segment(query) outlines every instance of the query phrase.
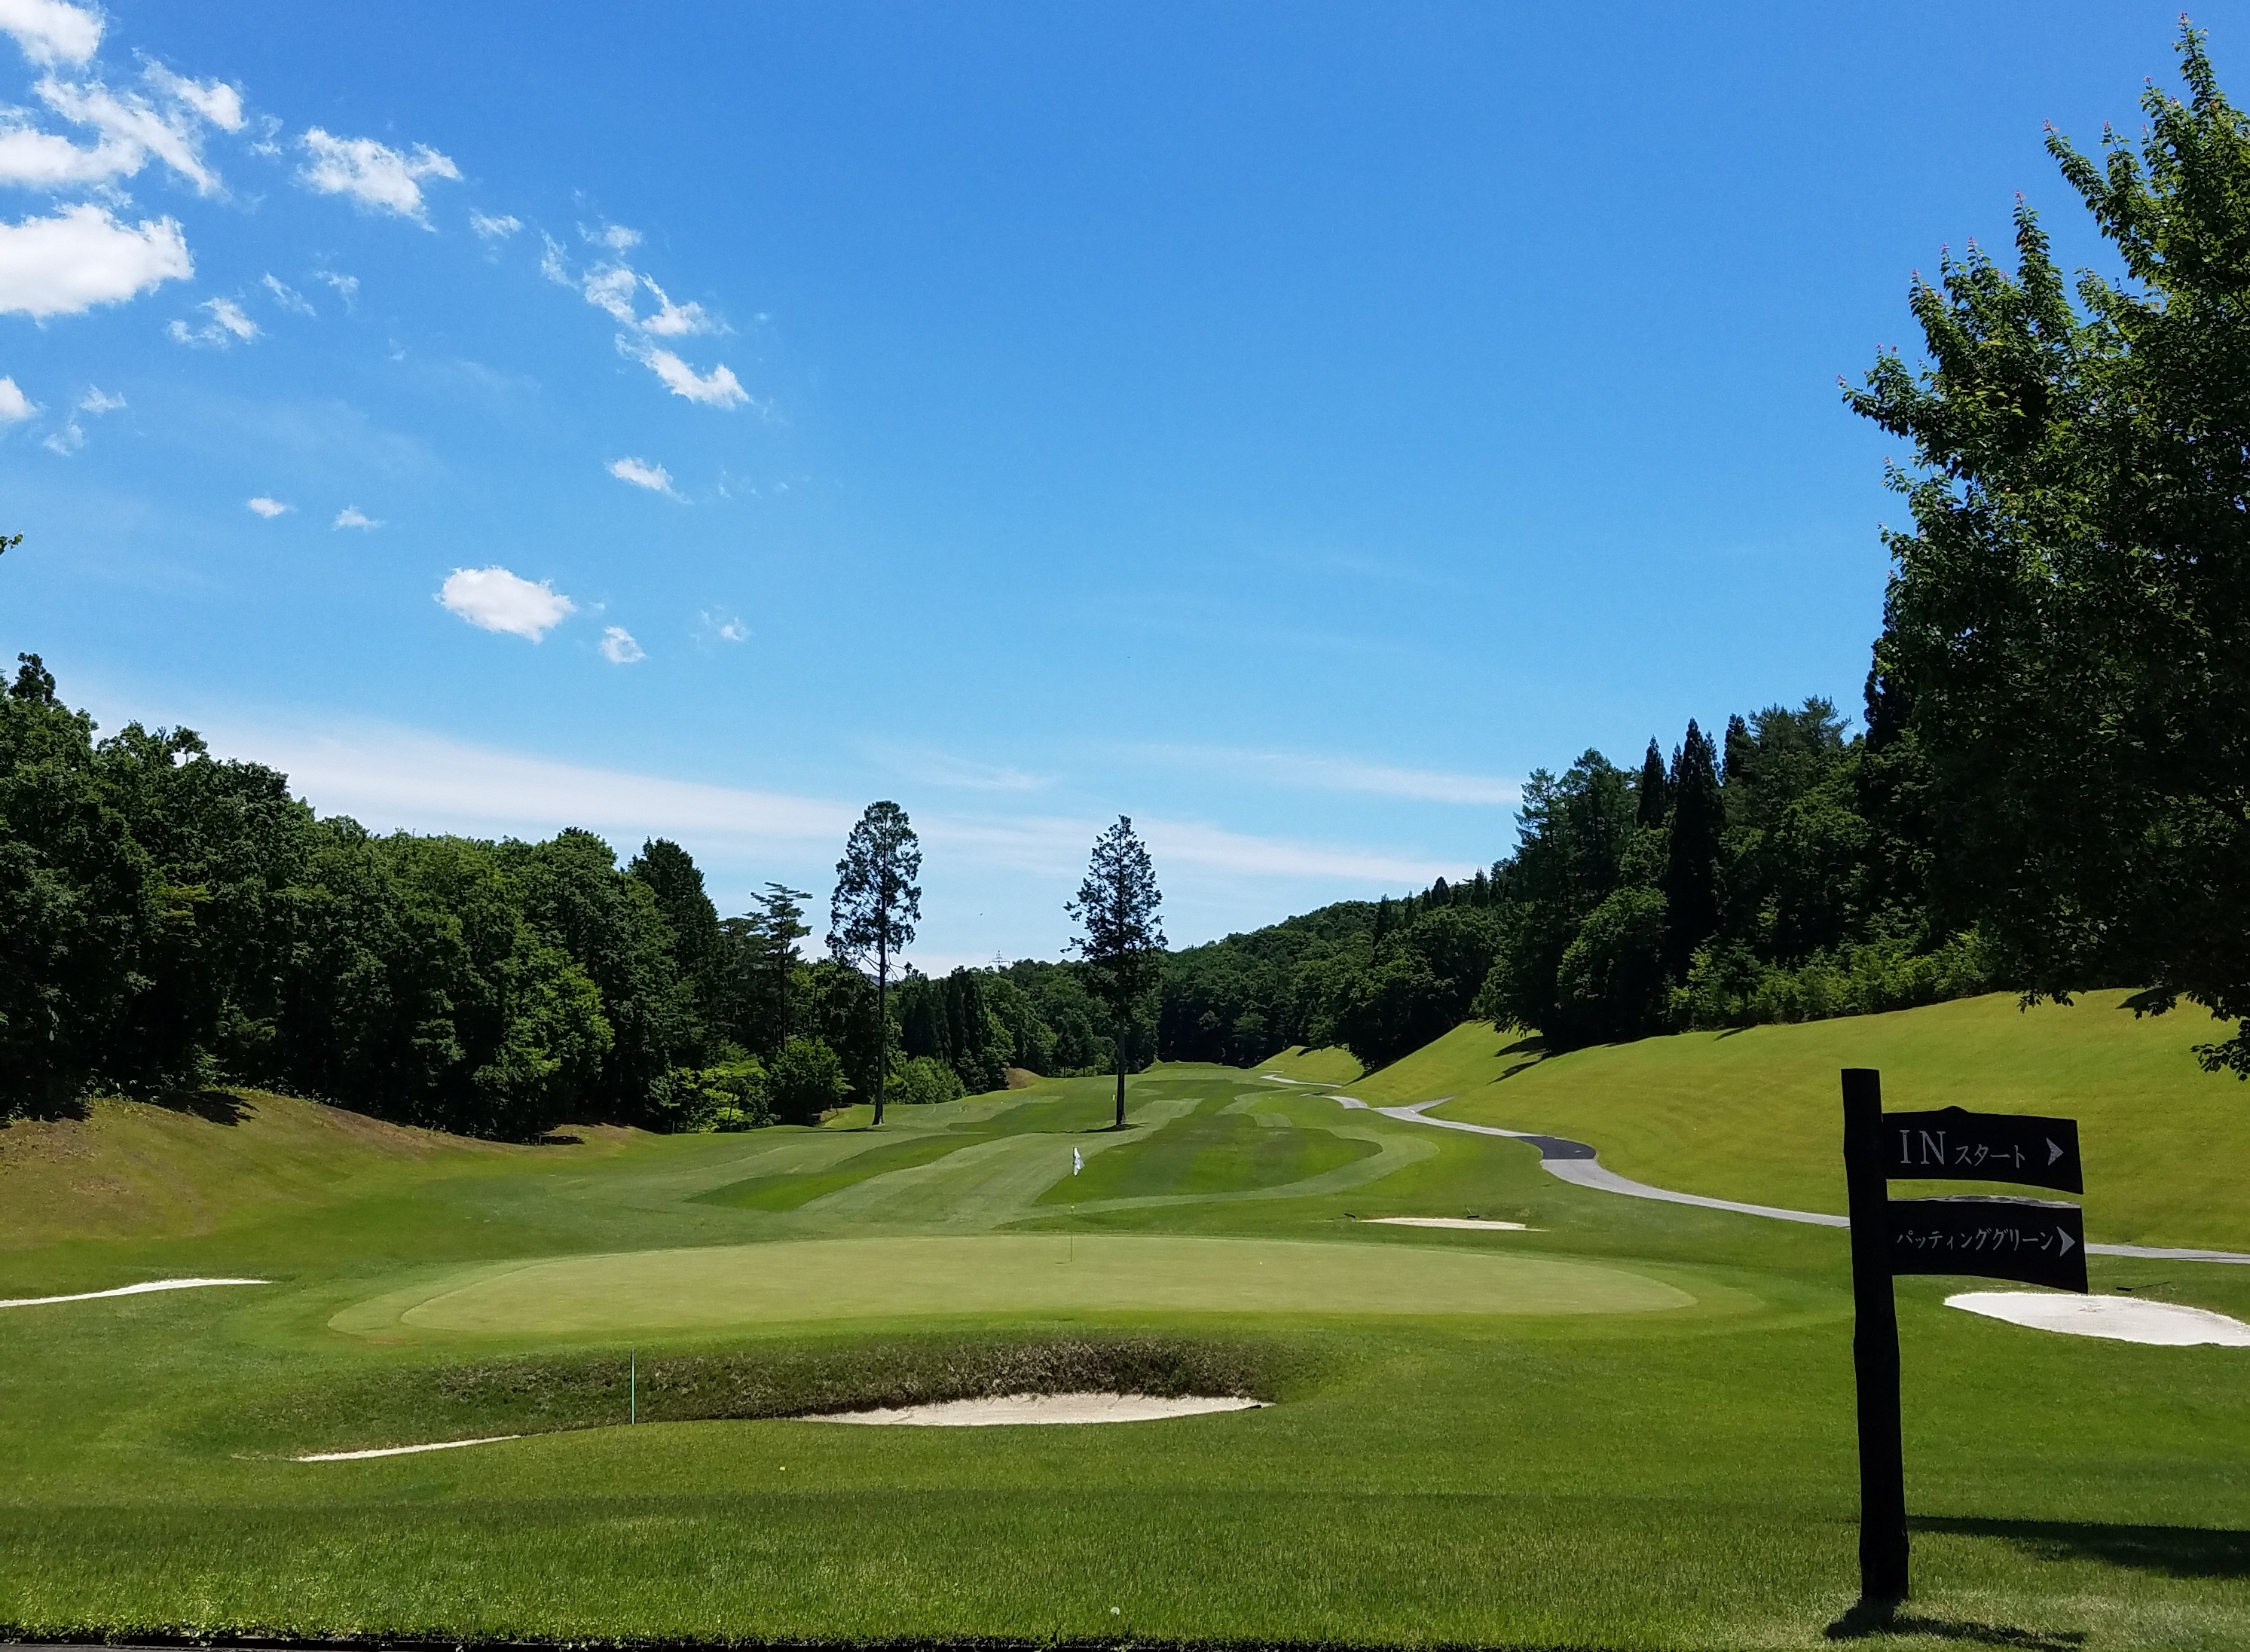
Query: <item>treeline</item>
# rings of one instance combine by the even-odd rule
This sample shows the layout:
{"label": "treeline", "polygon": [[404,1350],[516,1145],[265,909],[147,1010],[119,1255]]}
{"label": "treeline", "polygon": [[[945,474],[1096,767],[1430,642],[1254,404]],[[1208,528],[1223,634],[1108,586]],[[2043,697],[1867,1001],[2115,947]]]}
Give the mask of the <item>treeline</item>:
{"label": "treeline", "polygon": [[1928,900],[1927,777],[1915,745],[1876,720],[1870,734],[1850,737],[1829,701],[1732,718],[1716,745],[1692,721],[1667,761],[1653,740],[1638,772],[1589,750],[1560,775],[1540,769],[1525,783],[1514,852],[1470,879],[1392,901],[1348,903],[1171,956],[1163,995],[1158,1050],[1164,1058],[1253,1063],[1292,1044],[1342,1044],[1370,1066],[1396,1058],[1474,1015],[1540,1033],[1556,1050],[1681,1029],[1818,1018],[1911,1006],[2005,985],[2009,973],[1990,944],[1943,925]]}
{"label": "treeline", "polygon": [[872,1091],[882,1049],[903,1100],[998,1088],[1011,1066],[1043,1073],[1102,1070],[1114,1046],[1070,966],[1031,964],[907,982],[891,1001],[891,1036],[880,1040],[873,983],[845,963],[800,957],[802,895],[771,885],[753,912],[721,920],[690,855],[655,839],[624,866],[599,836],[569,829],[542,843],[369,831],[348,817],[317,818],[272,767],[212,758],[193,732],[129,726],[100,740],[89,717],[65,706],[37,656],[27,656],[0,703],[0,1117],[66,1111],[91,1091],[157,1096],[232,1082],[314,1097],[376,1116],[470,1134],[527,1139],[567,1121],[613,1121],[662,1129],[732,1128],[799,1119]]}

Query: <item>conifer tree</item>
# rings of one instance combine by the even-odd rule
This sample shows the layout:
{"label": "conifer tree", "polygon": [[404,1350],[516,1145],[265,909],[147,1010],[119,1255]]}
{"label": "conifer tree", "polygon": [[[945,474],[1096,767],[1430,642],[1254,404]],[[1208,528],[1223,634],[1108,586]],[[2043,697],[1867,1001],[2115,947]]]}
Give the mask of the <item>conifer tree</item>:
{"label": "conifer tree", "polygon": [[1662,826],[1670,804],[1670,789],[1667,782],[1664,760],[1657,741],[1653,736],[1648,745],[1639,785],[1636,825],[1644,828]]}
{"label": "conifer tree", "polygon": [[1716,933],[1719,916],[1718,873],[1724,824],[1723,801],[1712,745],[1692,718],[1682,746],[1675,754],[1669,783],[1673,802],[1673,819],[1664,887],[1669,908],[1668,960],[1676,976],[1684,977],[1694,950]]}
{"label": "conifer tree", "polygon": [[1076,896],[1065,908],[1081,930],[1069,945],[1084,961],[1088,987],[1111,1010],[1115,1042],[1116,1098],[1115,1128],[1125,1125],[1127,1045],[1134,1007],[1158,982],[1166,942],[1156,915],[1162,899],[1147,850],[1132,829],[1129,817],[1122,816],[1094,843],[1087,874]]}
{"label": "conifer tree", "polygon": [[869,805],[850,835],[844,857],[837,864],[838,883],[832,897],[832,927],[828,943],[839,959],[859,967],[873,960],[877,982],[874,1126],[882,1124],[887,1064],[887,980],[893,959],[914,940],[914,924],[920,919],[918,877],[921,859],[917,839],[905,812],[894,802],[883,801]]}

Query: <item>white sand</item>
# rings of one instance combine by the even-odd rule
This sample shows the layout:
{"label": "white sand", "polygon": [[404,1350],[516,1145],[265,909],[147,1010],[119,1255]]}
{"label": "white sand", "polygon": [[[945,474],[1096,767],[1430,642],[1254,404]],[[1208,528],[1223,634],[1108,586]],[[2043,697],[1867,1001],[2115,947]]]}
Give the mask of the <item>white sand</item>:
{"label": "white sand", "polygon": [[294,1461],[307,1463],[362,1460],[456,1449],[521,1438],[525,1436],[510,1435],[362,1450],[306,1455],[297,1457]]}
{"label": "white sand", "polygon": [[1505,1221],[1464,1218],[1396,1216],[1362,1219],[1370,1223],[1435,1229],[1508,1231],[1529,1231],[1525,1224]]}
{"label": "white sand", "polygon": [[1084,1393],[1059,1394],[1020,1394],[992,1398],[961,1400],[901,1408],[806,1416],[796,1420],[815,1422],[953,1427],[974,1427],[1024,1424],[1101,1423],[1135,1421],[1260,1408],[1262,1402],[1245,1398],[1161,1397],[1135,1394]]}
{"label": "white sand", "polygon": [[0,1300],[0,1309],[123,1297],[146,1293],[213,1286],[263,1284],[270,1282],[259,1278],[195,1277],[148,1282],[102,1291],[49,1297]]}
{"label": "white sand", "polygon": [[2250,1347],[2250,1325],[2220,1313],[2191,1306],[2121,1296],[2095,1296],[2029,1291],[1964,1292],[1946,1298],[1946,1305],[2028,1327],[2074,1335],[2161,1346],[2214,1345]]}

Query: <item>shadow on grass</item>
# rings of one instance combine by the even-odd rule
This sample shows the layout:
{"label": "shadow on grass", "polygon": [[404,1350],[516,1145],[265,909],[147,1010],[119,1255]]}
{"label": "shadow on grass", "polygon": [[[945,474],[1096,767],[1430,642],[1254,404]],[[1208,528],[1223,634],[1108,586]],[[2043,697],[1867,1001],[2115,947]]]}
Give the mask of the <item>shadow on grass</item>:
{"label": "shadow on grass", "polygon": [[1826,1639],[1845,1641],[1877,1636],[1920,1636],[1984,1646],[2023,1649],[2026,1652],[2077,1652],[2088,1637],[2081,1631],[2045,1631],[2004,1624],[1989,1624],[1918,1615],[1906,1609],[1899,1603],[1862,1600],[1823,1630]]}
{"label": "shadow on grass", "polygon": [[152,1104],[173,1112],[189,1114],[215,1124],[234,1125],[254,1115],[255,1109],[231,1094],[214,1088],[197,1091],[181,1091],[150,1096]]}
{"label": "shadow on grass", "polygon": [[2250,1532],[2226,1529],[2018,1520],[1977,1518],[1915,1517],[1908,1523],[1915,1531],[2000,1538],[2044,1560],[2091,1559],[2181,1579],[2238,1579],[2250,1577]]}

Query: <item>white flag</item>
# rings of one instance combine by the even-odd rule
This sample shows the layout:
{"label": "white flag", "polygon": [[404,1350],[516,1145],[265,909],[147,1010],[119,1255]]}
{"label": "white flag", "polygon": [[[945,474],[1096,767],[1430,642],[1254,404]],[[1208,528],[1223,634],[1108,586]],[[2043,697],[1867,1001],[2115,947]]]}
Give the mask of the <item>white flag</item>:
{"label": "white flag", "polygon": [[1083,1169],[1083,1162],[1081,1154],[1079,1149],[1073,1147],[1073,1176],[1076,1175]]}

